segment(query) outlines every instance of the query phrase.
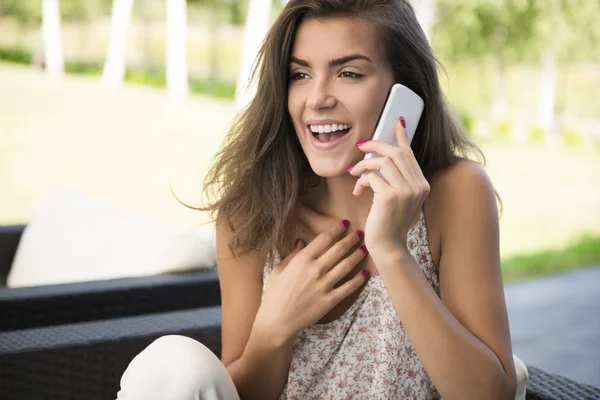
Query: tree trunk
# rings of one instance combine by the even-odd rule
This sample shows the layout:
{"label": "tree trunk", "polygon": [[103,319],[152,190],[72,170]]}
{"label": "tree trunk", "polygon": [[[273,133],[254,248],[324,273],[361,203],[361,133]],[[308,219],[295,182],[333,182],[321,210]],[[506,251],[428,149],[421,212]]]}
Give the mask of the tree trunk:
{"label": "tree trunk", "polygon": [[188,94],[188,81],[186,55],[186,40],[187,18],[186,0],[166,0],[167,30],[166,61],[166,69],[167,87],[170,95],[180,97]]}
{"label": "tree trunk", "polygon": [[133,0],[113,0],[112,14],[111,19],[111,29],[107,56],[104,67],[102,80],[104,84],[110,87],[117,87],[121,85],[125,74],[125,56],[127,37],[127,29],[130,22],[133,4]]}
{"label": "tree trunk", "polygon": [[237,82],[235,98],[236,108],[239,110],[245,107],[255,95],[257,84],[256,80],[249,82],[252,68],[256,57],[269,26],[269,19],[271,8],[271,1],[257,0],[249,0],[244,37],[240,69]]}
{"label": "tree trunk", "polygon": [[412,3],[415,13],[424,32],[429,41],[431,35],[431,30],[434,23],[435,15],[436,0],[413,0]]}
{"label": "tree trunk", "polygon": [[546,132],[553,131],[555,118],[554,114],[555,110],[556,86],[556,70],[554,60],[554,55],[552,51],[546,50],[540,56],[540,72],[538,98],[538,125]]}
{"label": "tree trunk", "polygon": [[61,25],[59,4],[58,0],[44,0],[42,3],[42,34],[44,46],[44,51],[45,65],[47,73],[53,76],[62,76],[64,73],[64,62],[62,49],[61,32]]}

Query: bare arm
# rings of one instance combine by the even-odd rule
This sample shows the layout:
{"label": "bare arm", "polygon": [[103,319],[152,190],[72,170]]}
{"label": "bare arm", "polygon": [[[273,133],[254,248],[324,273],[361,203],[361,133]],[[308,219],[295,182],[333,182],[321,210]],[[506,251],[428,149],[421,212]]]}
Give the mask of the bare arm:
{"label": "bare arm", "polygon": [[498,237],[498,217],[493,188],[481,166],[471,162],[461,162],[432,181],[429,202],[432,218],[441,219],[441,255],[439,269],[441,300],[435,293],[412,256],[405,250],[376,262],[394,305],[418,355],[437,389],[445,399],[514,399],[516,383],[508,321],[501,278]]}
{"label": "bare arm", "polygon": [[226,224],[217,221],[217,261],[221,291],[222,305],[222,361],[232,378],[241,399],[278,399],[286,383],[291,359],[291,343],[279,343],[274,336],[274,332],[255,325],[255,318],[261,302],[262,290],[262,271],[266,260],[264,255],[255,251],[234,257],[229,250],[228,243],[231,233]]}

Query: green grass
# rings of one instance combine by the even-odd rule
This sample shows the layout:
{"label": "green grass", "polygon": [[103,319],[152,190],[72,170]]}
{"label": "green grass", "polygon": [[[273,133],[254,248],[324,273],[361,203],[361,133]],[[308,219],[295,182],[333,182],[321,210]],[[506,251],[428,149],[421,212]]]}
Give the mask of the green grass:
{"label": "green grass", "polygon": [[[215,81],[189,76],[188,79],[189,91],[194,94],[203,94],[222,99],[233,100],[235,93],[236,82],[230,81]],[[143,69],[127,68],[124,77],[124,81],[132,83],[162,88],[166,87],[166,73],[164,69],[160,68],[149,68]],[[65,61],[65,73],[76,75],[102,76],[103,63],[80,61]],[[8,62],[18,64],[31,65],[32,55],[28,50],[15,48],[0,48],[0,61]]]}
{"label": "green grass", "polygon": [[510,282],[530,277],[552,274],[571,270],[585,266],[600,265],[600,236],[583,236],[578,240],[564,248],[547,250],[525,254],[517,254],[502,261],[502,271],[504,282]]}

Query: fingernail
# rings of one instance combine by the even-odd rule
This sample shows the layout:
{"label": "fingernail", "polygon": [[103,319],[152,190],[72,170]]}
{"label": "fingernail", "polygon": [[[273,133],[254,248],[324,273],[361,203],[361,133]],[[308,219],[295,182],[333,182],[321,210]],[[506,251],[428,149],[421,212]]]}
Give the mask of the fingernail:
{"label": "fingernail", "polygon": [[349,227],[349,220],[345,219],[341,221],[343,222],[342,223],[346,228]]}
{"label": "fingernail", "polygon": [[401,116],[399,119],[404,129],[405,128],[406,130],[406,124],[405,119]]}
{"label": "fingernail", "polygon": [[297,246],[300,241],[300,240],[301,239],[297,238],[294,244],[294,247],[298,247]]}
{"label": "fingernail", "polygon": [[366,270],[362,270],[362,275],[365,277],[367,277],[368,273],[368,271]]}
{"label": "fingernail", "polygon": [[356,146],[360,146],[364,145],[367,141],[363,140],[364,141],[360,141],[356,143]]}
{"label": "fingernail", "polygon": [[349,172],[353,169],[355,165],[351,166],[351,167],[347,169],[347,172]]}
{"label": "fingernail", "polygon": [[357,230],[356,233],[361,240],[362,240],[364,236],[364,232],[360,230]]}
{"label": "fingernail", "polygon": [[365,245],[361,245],[363,246],[360,246],[360,248],[366,255],[368,252],[368,251]]}

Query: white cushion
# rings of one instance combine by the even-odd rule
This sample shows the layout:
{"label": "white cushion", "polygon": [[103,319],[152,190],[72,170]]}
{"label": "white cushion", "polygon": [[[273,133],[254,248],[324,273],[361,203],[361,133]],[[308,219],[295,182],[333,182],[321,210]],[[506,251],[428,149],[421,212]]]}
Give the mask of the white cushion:
{"label": "white cushion", "polygon": [[213,228],[182,229],[165,226],[93,200],[76,190],[68,188],[56,188],[50,192],[25,230],[19,244],[7,281],[9,287],[29,286],[142,276],[212,267],[215,261],[215,237]]}

